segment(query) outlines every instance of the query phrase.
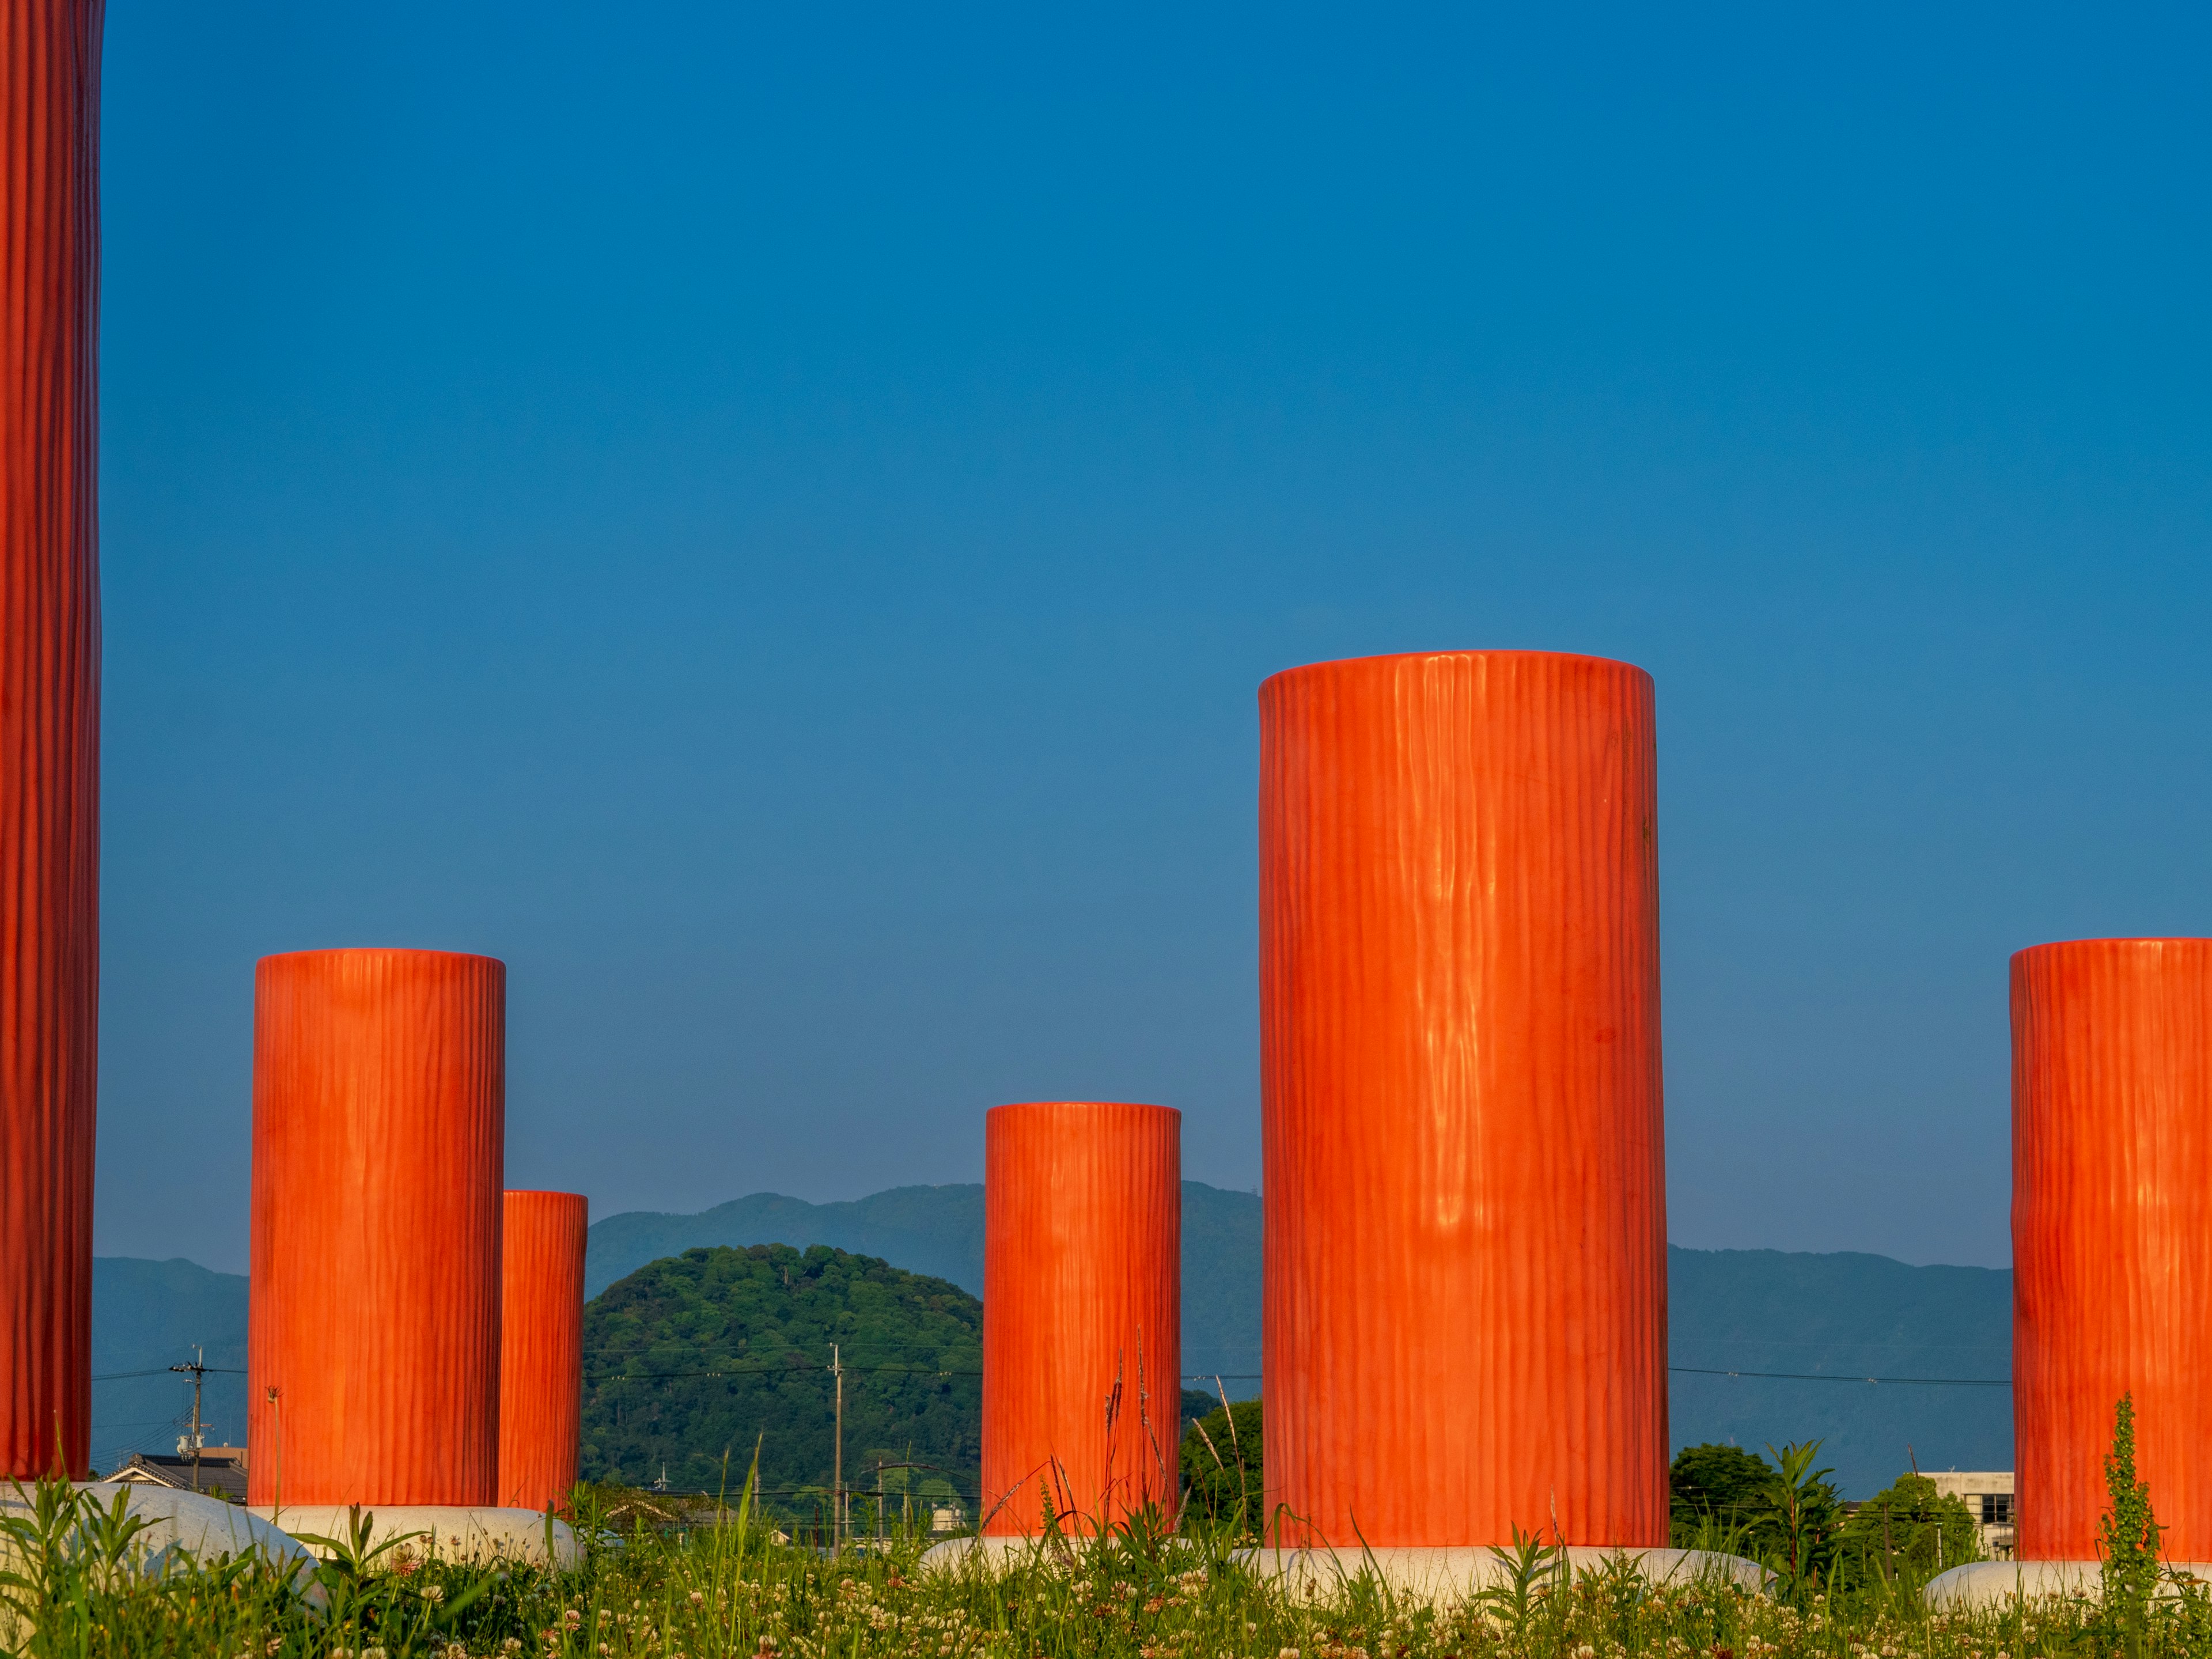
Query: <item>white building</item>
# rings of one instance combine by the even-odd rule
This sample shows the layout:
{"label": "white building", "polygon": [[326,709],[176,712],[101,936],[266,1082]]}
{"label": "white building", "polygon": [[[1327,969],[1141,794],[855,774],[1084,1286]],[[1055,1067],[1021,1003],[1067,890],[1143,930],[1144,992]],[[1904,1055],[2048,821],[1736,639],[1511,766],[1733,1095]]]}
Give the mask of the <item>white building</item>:
{"label": "white building", "polygon": [[1981,1546],[1985,1555],[1993,1559],[2013,1559],[2016,1536],[2014,1474],[2013,1471],[1922,1471],[1935,1485],[1939,1495],[1960,1497],[1978,1524]]}

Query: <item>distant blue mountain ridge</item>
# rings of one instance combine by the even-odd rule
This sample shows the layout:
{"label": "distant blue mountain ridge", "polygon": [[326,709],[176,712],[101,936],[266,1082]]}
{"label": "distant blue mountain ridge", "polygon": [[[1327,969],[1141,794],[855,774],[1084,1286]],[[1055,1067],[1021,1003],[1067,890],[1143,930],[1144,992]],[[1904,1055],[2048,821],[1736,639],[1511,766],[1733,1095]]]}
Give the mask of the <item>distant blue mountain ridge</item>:
{"label": "distant blue mountain ridge", "polygon": [[[1752,1449],[1818,1438],[1847,1497],[1869,1496],[1916,1462],[1922,1469],[2012,1468],[2010,1390],[1984,1383],[2010,1376],[2011,1274],[2004,1269],[1908,1266],[1878,1255],[1669,1249],[1672,1443],[1729,1440]],[[590,1297],[650,1261],[702,1245],[823,1244],[870,1255],[982,1292],[982,1188],[979,1185],[897,1188],[860,1200],[817,1205],[771,1193],[750,1195],[690,1216],[633,1211],[607,1218],[590,1228],[586,1291]],[[244,1368],[246,1279],[184,1262],[103,1257],[94,1267],[94,1374],[156,1370],[94,1384],[94,1464],[107,1468],[134,1448],[170,1450],[190,1397],[188,1380],[160,1370],[204,1343],[208,1364]],[[1223,1377],[1233,1397],[1256,1393],[1260,1359],[1261,1200],[1254,1194],[1184,1182],[1184,1369]],[[204,1404],[220,1441],[243,1433],[243,1375],[210,1376]],[[1938,1379],[1932,1382],[1868,1382],[1869,1378]]]}

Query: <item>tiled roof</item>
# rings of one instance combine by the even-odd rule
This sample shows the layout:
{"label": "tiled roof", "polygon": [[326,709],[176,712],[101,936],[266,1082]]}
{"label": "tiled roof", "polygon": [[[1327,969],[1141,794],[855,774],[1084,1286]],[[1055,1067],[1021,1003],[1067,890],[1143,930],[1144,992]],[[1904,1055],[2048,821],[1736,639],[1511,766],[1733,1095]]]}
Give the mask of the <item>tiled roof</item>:
{"label": "tiled roof", "polygon": [[[194,1488],[194,1463],[191,1458],[141,1452],[133,1455],[106,1478],[113,1480],[148,1482],[182,1491]],[[242,1462],[232,1459],[203,1456],[198,1465],[198,1490],[243,1504],[246,1496],[246,1474]]]}

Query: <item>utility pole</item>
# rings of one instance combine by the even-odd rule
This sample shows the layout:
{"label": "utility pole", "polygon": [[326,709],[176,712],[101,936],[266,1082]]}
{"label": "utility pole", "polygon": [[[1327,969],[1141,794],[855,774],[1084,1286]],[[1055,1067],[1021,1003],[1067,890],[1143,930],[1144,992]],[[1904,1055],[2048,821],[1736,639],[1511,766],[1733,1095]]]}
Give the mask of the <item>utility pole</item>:
{"label": "utility pole", "polygon": [[835,1443],[833,1454],[833,1548],[842,1550],[844,1531],[843,1492],[842,1475],[842,1370],[839,1345],[832,1344],[833,1362],[830,1369],[835,1379],[836,1398],[835,1418]]}
{"label": "utility pole", "polygon": [[172,1365],[169,1370],[173,1372],[191,1375],[193,1381],[193,1399],[190,1431],[192,1451],[192,1491],[196,1493],[200,1491],[201,1449],[203,1439],[201,1405],[204,1378],[206,1369],[204,1363],[204,1346],[196,1346],[196,1361],[189,1364]]}

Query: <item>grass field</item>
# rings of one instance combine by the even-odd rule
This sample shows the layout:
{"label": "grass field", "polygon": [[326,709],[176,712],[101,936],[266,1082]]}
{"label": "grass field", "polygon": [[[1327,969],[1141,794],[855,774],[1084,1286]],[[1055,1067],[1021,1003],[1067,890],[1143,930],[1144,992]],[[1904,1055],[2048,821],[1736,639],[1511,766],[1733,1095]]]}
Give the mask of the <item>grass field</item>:
{"label": "grass field", "polygon": [[[2025,1659],[2041,1655],[2161,1656],[2212,1652],[2212,1609],[2194,1586],[2117,1606],[2093,1598],[1974,1615],[1928,1615],[1910,1577],[1838,1595],[1812,1582],[1769,1598],[1720,1581],[1655,1589],[1626,1565],[1563,1577],[1534,1544],[1524,1547],[1510,1583],[1467,1605],[1443,1609],[1399,1603],[1364,1578],[1314,1602],[1297,1602],[1237,1565],[1228,1534],[1164,1534],[1140,1526],[1108,1538],[1049,1546],[1005,1573],[919,1571],[920,1536],[836,1553],[778,1542],[744,1501],[686,1519],[628,1506],[629,1531],[602,1517],[583,1563],[569,1571],[476,1568],[411,1559],[404,1546],[368,1552],[349,1541],[313,1584],[289,1583],[254,1560],[200,1564],[151,1582],[125,1570],[132,1549],[127,1525],[65,1486],[41,1487],[35,1516],[4,1524],[12,1562],[0,1584],[14,1615],[11,1651],[34,1656],[331,1656],[335,1659],[513,1655],[614,1659],[1478,1659],[1484,1656],[1558,1656],[1559,1659]],[[585,1523],[609,1494],[586,1494]]]}

